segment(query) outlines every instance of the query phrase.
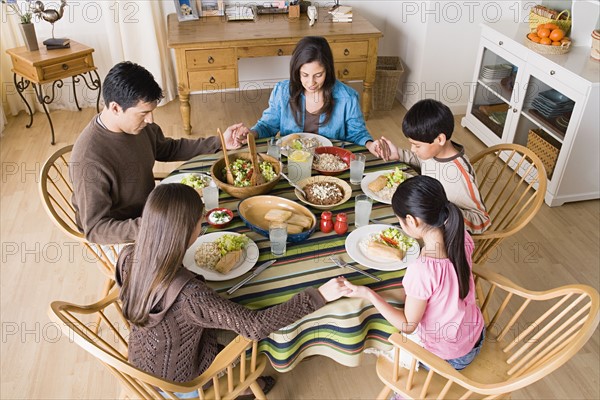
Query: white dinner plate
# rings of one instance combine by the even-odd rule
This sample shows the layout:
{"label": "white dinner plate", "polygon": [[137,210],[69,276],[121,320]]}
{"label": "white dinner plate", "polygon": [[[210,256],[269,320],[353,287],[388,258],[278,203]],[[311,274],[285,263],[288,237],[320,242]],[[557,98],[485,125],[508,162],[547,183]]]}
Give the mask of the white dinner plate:
{"label": "white dinner plate", "polygon": [[[386,174],[394,172],[394,168],[390,170],[384,170],[373,172],[368,173],[364,175],[363,179],[361,181],[361,190],[367,195],[374,200],[386,204],[391,204],[391,197],[388,201],[379,196],[368,188],[368,185],[380,176]],[[402,172],[409,178],[415,176],[404,171]]]}
{"label": "white dinner plate", "polygon": [[[346,239],[345,244],[346,251],[353,260],[362,265],[373,269],[385,271],[392,271],[405,269],[410,262],[418,259],[420,252],[420,248],[417,242],[407,251],[402,261],[391,261],[370,256],[366,252],[367,242],[372,234],[376,234],[392,226],[393,225],[375,224],[360,227],[351,232]],[[399,229],[397,226],[393,228]]]}
{"label": "white dinner plate", "polygon": [[185,173],[180,173],[168,176],[160,181],[159,184],[172,183],[181,183],[181,180],[185,177],[189,175],[201,175],[209,178],[210,180],[210,186],[216,186],[210,175],[210,174],[198,172],[189,172]]}
{"label": "white dinner plate", "polygon": [[218,272],[197,266],[195,262],[195,254],[197,249],[202,243],[211,242],[226,234],[240,236],[241,234],[233,232],[216,232],[203,235],[199,237],[185,253],[183,261],[184,266],[191,271],[203,276],[208,281],[224,281],[238,277],[249,271],[256,263],[259,257],[259,250],[257,245],[249,237],[244,253],[244,259],[240,265],[233,269],[227,274],[222,274]]}
{"label": "white dinner plate", "polygon": [[[319,147],[329,146],[333,146],[332,142],[327,138],[323,136],[317,134],[309,133],[295,133],[298,135],[303,138],[315,138],[319,141],[320,145]],[[281,149],[281,154],[285,155],[287,158],[287,150],[283,149]],[[287,135],[280,138],[284,140]]]}

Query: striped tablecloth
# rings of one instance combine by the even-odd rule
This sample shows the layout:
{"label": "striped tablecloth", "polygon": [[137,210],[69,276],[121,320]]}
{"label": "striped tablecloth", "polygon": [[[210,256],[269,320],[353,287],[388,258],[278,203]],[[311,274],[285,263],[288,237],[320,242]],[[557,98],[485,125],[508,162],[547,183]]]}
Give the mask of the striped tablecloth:
{"label": "striped tablecloth", "polygon": [[[361,267],[369,272],[382,278],[381,283],[348,269],[340,269],[327,258],[331,255],[336,255],[353,265],[357,265],[346,253],[344,245],[346,237],[354,228],[354,195],[362,193],[360,186],[352,186],[354,191],[351,200],[331,210],[335,214],[345,211],[348,215],[349,229],[347,235],[338,235],[334,232],[325,235],[317,229],[305,242],[293,244],[288,243],[286,254],[264,272],[230,296],[225,291],[248,275],[231,280],[210,283],[221,295],[252,309],[261,309],[284,302],[307,287],[317,287],[333,277],[343,275],[355,284],[366,285],[378,292],[392,304],[401,305],[397,298],[404,271],[380,271]],[[388,323],[369,302],[359,299],[344,298],[331,303],[291,325],[274,333],[259,342],[259,348],[270,360],[275,369],[282,372],[290,370],[305,357],[316,355],[326,356],[345,366],[358,366],[366,349],[391,350],[387,340],[388,336],[397,330]],[[260,248],[258,265],[272,258],[268,239],[248,229],[237,214],[238,200],[221,191],[219,205],[233,210],[236,216],[226,230],[247,234]],[[171,174],[186,172],[208,172],[213,162],[222,157],[222,153],[199,156],[183,164]],[[389,169],[393,168],[394,164],[377,159],[368,153],[364,146],[346,145],[346,149],[356,153],[367,153],[366,172]],[[385,223],[397,223],[390,205],[374,202],[371,217]],[[289,184],[283,178],[269,194],[297,200]],[[266,152],[265,140],[257,140],[258,152]],[[349,171],[337,177],[349,181]],[[310,209],[319,219],[321,210]],[[334,142],[339,147],[342,142]]]}

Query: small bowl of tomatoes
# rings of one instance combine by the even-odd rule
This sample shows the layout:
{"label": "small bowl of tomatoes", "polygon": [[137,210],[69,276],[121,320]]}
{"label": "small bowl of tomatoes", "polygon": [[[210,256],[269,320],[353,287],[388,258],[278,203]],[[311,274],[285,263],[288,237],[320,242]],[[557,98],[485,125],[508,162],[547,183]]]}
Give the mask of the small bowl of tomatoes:
{"label": "small bowl of tomatoes", "polygon": [[208,211],[206,215],[206,219],[208,224],[218,229],[223,228],[229,224],[233,220],[234,216],[233,212],[226,208],[215,208]]}

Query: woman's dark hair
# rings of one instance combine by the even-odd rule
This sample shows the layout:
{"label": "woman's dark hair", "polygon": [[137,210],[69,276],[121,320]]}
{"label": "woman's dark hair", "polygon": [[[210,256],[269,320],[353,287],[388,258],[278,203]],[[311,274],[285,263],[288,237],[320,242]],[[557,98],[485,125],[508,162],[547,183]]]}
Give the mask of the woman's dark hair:
{"label": "woman's dark hair", "polygon": [[469,292],[469,286],[471,270],[465,252],[465,232],[463,216],[459,208],[448,200],[442,184],[436,179],[421,175],[407,180],[399,185],[392,198],[392,207],[395,214],[403,220],[409,215],[418,218],[432,229],[439,228],[443,230],[444,242],[447,254],[454,267],[459,282],[459,296],[463,300]]}
{"label": "woman's dark hair", "polygon": [[301,39],[297,44],[294,50],[290,64],[290,106],[296,122],[300,127],[302,124],[302,95],[304,92],[300,76],[300,69],[305,64],[315,62],[319,62],[325,69],[325,80],[323,86],[324,103],[321,112],[326,114],[323,125],[327,124],[331,116],[334,104],[333,93],[333,87],[336,82],[333,55],[330,46],[325,38],[316,36],[308,36]]}
{"label": "woman's dark hair", "polygon": [[120,298],[123,303],[123,313],[126,319],[139,326],[146,325],[151,311],[161,299],[182,265],[183,259],[192,235],[203,212],[204,207],[200,197],[196,190],[189,186],[178,183],[158,185],[150,194],[144,208],[141,220],[141,225],[131,258],[131,263],[120,293]]}
{"label": "woman's dark hair", "polygon": [[426,99],[418,102],[411,107],[407,112],[404,118],[402,125],[403,132],[406,137],[420,142],[431,143],[441,134],[445,134],[447,140],[451,139],[454,128],[454,118],[450,108],[438,101],[430,99]]}
{"label": "woman's dark hair", "polygon": [[127,61],[117,64],[109,71],[102,85],[102,92],[105,105],[108,106],[111,102],[115,102],[125,111],[129,108],[135,106],[141,101],[150,103],[162,99],[163,95],[160,87],[150,72],[140,65]]}

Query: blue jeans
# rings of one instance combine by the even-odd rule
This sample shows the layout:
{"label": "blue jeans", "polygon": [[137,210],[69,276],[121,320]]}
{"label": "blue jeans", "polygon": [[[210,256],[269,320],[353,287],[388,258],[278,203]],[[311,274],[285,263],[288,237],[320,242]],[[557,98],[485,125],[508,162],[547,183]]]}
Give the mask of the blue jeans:
{"label": "blue jeans", "polygon": [[[198,398],[199,394],[197,390],[192,391],[187,393],[184,393],[174,392],[174,394],[177,398],[181,399],[185,399]],[[167,394],[161,391],[159,391],[163,397],[168,398]]]}
{"label": "blue jeans", "polygon": [[457,358],[446,360],[453,368],[457,370],[461,370],[467,367],[474,359],[480,352],[482,346],[484,341],[485,335],[485,327],[484,327],[481,334],[479,341],[475,345],[471,351],[465,355]]}

